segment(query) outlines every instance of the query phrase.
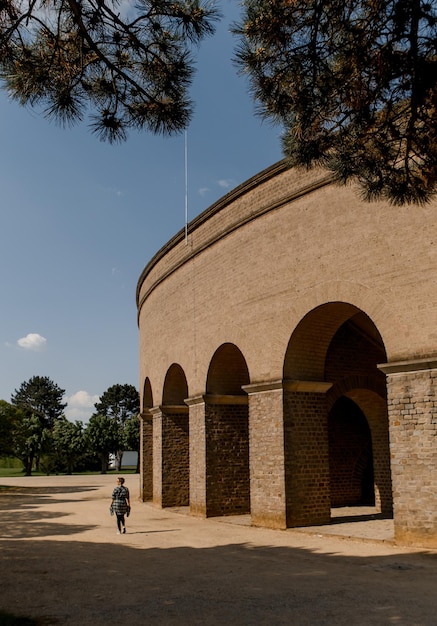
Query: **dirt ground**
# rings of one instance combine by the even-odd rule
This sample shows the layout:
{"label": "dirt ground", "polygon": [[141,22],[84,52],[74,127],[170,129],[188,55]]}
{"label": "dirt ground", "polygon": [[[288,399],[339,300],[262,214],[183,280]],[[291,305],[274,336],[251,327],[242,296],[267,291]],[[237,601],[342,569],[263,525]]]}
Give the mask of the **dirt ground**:
{"label": "dirt ground", "polygon": [[372,511],[359,511],[361,521],[355,521],[357,510],[341,510],[334,524],[327,527],[278,531],[251,527],[249,517],[200,520],[187,515],[185,510],[162,510],[136,500],[139,492],[138,476],[126,476],[126,483],[131,492],[132,510],[125,535],[117,535],[115,520],[109,514],[110,497],[116,478],[112,476],[20,477],[0,480],[0,514],[0,611],[39,619],[41,624],[100,626],[110,623],[132,625],[282,625],[295,626],[354,625],[437,626],[437,552],[394,546],[392,521],[379,519]]}

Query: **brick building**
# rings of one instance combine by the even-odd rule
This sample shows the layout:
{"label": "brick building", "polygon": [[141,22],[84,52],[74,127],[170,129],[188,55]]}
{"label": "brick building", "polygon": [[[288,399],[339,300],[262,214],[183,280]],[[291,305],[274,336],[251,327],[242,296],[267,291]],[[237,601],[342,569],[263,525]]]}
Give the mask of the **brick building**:
{"label": "brick building", "polygon": [[437,548],[437,204],[398,207],[385,203],[364,203],[353,186],[336,187],[325,170],[289,170],[281,161],[230,192],[189,224],[188,235],[181,231],[151,259],[139,279],[137,293],[139,333],[142,422],[141,496],[161,507],[189,505],[191,514],[201,517],[250,513],[253,525],[280,528],[330,523],[332,507],[373,503],[377,511],[394,518],[396,540],[406,544]]}

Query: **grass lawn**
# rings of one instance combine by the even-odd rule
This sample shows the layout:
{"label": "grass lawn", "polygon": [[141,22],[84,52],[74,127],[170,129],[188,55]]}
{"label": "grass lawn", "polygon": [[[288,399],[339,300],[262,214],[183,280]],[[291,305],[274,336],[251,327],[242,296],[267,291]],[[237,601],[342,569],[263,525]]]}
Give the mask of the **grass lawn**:
{"label": "grass lawn", "polygon": [[[0,467],[0,481],[2,477],[7,478],[25,476],[23,469],[21,465],[17,467]],[[123,467],[120,471],[113,469],[108,470],[107,474],[113,475],[122,474],[136,474],[136,468],[127,466],[128,467]],[[102,473],[99,471],[86,471],[82,472],[73,472],[74,475],[98,475]],[[32,476],[46,476],[47,474],[41,471],[32,471]],[[0,619],[0,624],[3,625]]]}
{"label": "grass lawn", "polygon": [[[3,477],[15,477],[24,476],[24,473],[22,467],[0,467],[0,478]],[[36,475],[42,475],[41,473],[37,473]]]}

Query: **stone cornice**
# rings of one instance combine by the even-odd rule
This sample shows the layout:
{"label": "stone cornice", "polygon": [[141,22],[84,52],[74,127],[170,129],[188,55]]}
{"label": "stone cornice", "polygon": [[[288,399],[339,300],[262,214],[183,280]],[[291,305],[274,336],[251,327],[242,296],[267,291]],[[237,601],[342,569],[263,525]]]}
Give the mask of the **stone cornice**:
{"label": "stone cornice", "polygon": [[185,403],[184,405],[159,405],[154,407],[149,410],[152,415],[161,415],[159,414],[171,415],[188,413],[188,407]]}
{"label": "stone cornice", "polygon": [[282,390],[283,386],[283,380],[273,380],[275,381],[260,382],[242,386],[242,389],[249,395],[272,391]]}
{"label": "stone cornice", "polygon": [[249,395],[272,391],[281,390],[291,391],[305,393],[303,392],[314,393],[327,393],[332,387],[332,382],[297,380],[276,380],[262,383],[258,383],[242,386],[243,390]]}
{"label": "stone cornice", "polygon": [[161,411],[167,415],[178,414],[183,414],[188,413],[188,407],[185,403],[184,405],[161,405]]}
{"label": "stone cornice", "polygon": [[334,384],[331,382],[320,381],[292,380],[284,381],[284,389],[288,391],[300,392],[305,393],[327,393]]}
{"label": "stone cornice", "polygon": [[437,357],[431,357],[427,358],[415,359],[379,364],[376,366],[387,375],[403,374],[411,372],[437,369]]}
{"label": "stone cornice", "polygon": [[192,406],[200,404],[219,405],[244,405],[248,403],[248,397],[245,395],[237,395],[215,394],[205,394],[186,399],[185,401],[188,406]]}

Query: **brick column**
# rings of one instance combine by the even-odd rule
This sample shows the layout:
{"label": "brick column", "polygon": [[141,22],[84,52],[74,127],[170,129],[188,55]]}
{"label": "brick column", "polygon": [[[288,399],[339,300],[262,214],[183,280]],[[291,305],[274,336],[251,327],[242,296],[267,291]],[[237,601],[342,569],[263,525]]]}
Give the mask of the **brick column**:
{"label": "brick column", "polygon": [[249,425],[250,485],[251,489],[250,496],[252,525],[257,526],[281,529],[286,528],[286,509],[283,412],[283,393],[281,381],[274,381],[269,383],[248,385],[243,387],[249,397]]}
{"label": "brick column", "polygon": [[247,396],[208,395],[189,399],[185,402],[189,405],[190,451],[190,511],[192,515],[203,517],[242,514],[250,513],[250,489]]}
{"label": "brick column", "polygon": [[188,506],[189,502],[189,437],[188,406],[162,406],[162,415],[161,431],[162,441],[162,507],[181,506]]}
{"label": "brick column", "polygon": [[294,527],[326,524],[330,522],[330,479],[329,456],[327,392],[332,383],[309,381],[291,381],[284,383],[284,426],[286,491],[287,505],[287,527]]}
{"label": "brick column", "polygon": [[387,374],[388,407],[393,495],[395,539],[401,543],[437,549],[437,359],[419,359],[379,365],[380,369]]}
{"label": "brick column", "polygon": [[189,470],[190,514],[199,517],[206,517],[207,512],[206,499],[206,446],[205,423],[205,405],[204,396],[198,396],[186,400],[189,410],[189,430],[190,434],[189,443]]}
{"label": "brick column", "polygon": [[147,413],[142,413],[140,416],[141,421],[140,436],[140,499],[143,501],[147,501],[152,500],[153,494],[153,425],[152,416],[148,410]]}
{"label": "brick column", "polygon": [[185,506],[189,505],[189,441],[188,406],[161,406],[152,410],[154,417],[153,421],[154,427],[153,435],[154,447],[154,483],[153,502],[159,507]]}
{"label": "brick column", "polygon": [[162,411],[160,406],[150,409],[153,421],[153,492],[152,496],[153,500],[153,504],[159,507],[162,507]]}
{"label": "brick column", "polygon": [[205,395],[206,404],[205,408],[206,464],[206,490],[207,516],[216,516],[246,514],[250,512],[249,440],[248,429],[248,400],[246,395],[217,395]]}

